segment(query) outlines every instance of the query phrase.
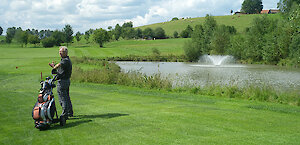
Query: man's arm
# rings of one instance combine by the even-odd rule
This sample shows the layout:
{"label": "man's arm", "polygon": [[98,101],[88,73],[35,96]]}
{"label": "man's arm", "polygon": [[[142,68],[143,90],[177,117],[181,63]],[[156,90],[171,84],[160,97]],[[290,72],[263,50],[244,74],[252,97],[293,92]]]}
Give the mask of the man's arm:
{"label": "man's arm", "polygon": [[61,63],[59,63],[55,65],[54,66],[54,62],[50,63],[52,64],[49,63],[50,66],[54,69],[56,69],[61,66]]}
{"label": "man's arm", "polygon": [[52,68],[55,69],[56,69],[62,65],[59,63],[57,64]]}

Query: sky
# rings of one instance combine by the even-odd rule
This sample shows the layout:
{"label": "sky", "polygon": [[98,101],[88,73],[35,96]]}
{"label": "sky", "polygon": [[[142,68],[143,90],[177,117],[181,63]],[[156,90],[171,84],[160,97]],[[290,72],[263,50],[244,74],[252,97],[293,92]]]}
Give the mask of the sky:
{"label": "sky", "polygon": [[[135,28],[136,27],[156,23],[169,21],[174,17],[182,18],[183,17],[203,17],[207,14],[215,16],[230,15],[230,10],[239,11],[244,0],[0,0],[0,25],[4,30],[3,34],[5,34],[8,27],[20,27],[24,30],[29,29],[36,29],[41,30],[45,29],[56,30],[62,30],[66,24],[70,24],[72,27],[75,34],[78,30],[82,33],[90,29],[102,28],[107,29],[109,25],[113,27],[117,24],[121,25],[125,22],[132,21]],[[264,8],[262,9],[267,9],[276,8],[279,0],[262,0]]]}

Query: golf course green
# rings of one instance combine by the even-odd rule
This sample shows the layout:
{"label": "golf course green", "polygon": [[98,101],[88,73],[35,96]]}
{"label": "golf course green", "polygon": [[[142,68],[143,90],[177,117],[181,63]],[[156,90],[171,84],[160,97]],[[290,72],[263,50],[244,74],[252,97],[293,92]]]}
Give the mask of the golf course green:
{"label": "golf course green", "polygon": [[[16,44],[0,44],[0,51],[0,140],[0,144],[54,144],[109,144],[113,145],[120,144],[188,144],[289,144],[300,144],[300,110],[299,106],[286,105],[275,103],[226,98],[219,96],[209,96],[197,95],[187,92],[171,92],[160,90],[140,88],[117,85],[72,82],[70,88],[70,94],[74,110],[74,117],[67,121],[66,127],[58,124],[53,124],[50,129],[43,131],[34,128],[34,121],[31,116],[32,108],[36,102],[41,79],[39,74],[43,73],[43,78],[50,75],[51,68],[47,64],[52,61],[59,61],[58,47],[48,48],[29,46],[23,48]],[[152,48],[157,48],[161,53],[167,55],[170,51],[174,55],[183,55],[181,46],[186,39],[168,39],[166,40],[148,41],[126,40],[104,44],[106,48],[100,48],[96,45],[74,44],[69,46],[70,56],[84,56],[101,58],[134,54],[141,56],[145,56],[152,52]],[[59,115],[61,112],[61,107],[58,102],[56,88],[54,92]]]}

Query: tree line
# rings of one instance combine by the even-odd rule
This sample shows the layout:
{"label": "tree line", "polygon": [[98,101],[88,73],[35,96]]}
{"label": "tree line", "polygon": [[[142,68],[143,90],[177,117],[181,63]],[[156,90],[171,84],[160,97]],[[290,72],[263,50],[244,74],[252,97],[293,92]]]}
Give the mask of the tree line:
{"label": "tree line", "polygon": [[[163,28],[159,27],[155,29],[147,28],[143,30],[139,28],[135,29],[132,22],[126,22],[121,26],[117,23],[114,29],[109,25],[108,30],[102,28],[96,29],[91,29],[87,30],[84,34],[77,32],[73,37],[73,31],[72,27],[68,24],[61,30],[41,30],[39,31],[35,29],[29,30],[31,29],[24,30],[20,27],[16,28],[17,27],[11,27],[7,29],[6,34],[6,43],[11,43],[13,39],[14,39],[23,46],[29,43],[36,45],[41,42],[44,47],[48,47],[59,46],[63,43],[67,43],[68,44],[72,42],[74,38],[79,42],[83,37],[89,44],[90,39],[99,44],[101,48],[105,42],[118,40],[121,39],[163,39],[167,38],[167,37]],[[0,31],[2,35],[3,30],[0,26]]]}
{"label": "tree line", "polygon": [[147,28],[143,30],[139,28],[135,29],[132,22],[126,22],[121,26],[118,24],[115,25],[114,29],[110,26],[108,27],[108,31],[102,28],[96,29],[95,30],[91,29],[89,30],[84,33],[84,40],[85,38],[88,43],[91,35],[93,41],[99,44],[101,48],[105,42],[118,40],[123,39],[127,40],[130,39],[163,39],[167,38],[167,37],[163,28],[159,27],[153,30],[152,28]]}
{"label": "tree line", "polygon": [[6,35],[5,39],[6,43],[11,43],[13,39],[15,40],[22,45],[22,48],[25,44],[25,46],[29,43],[36,45],[37,44],[41,42],[44,47],[53,47],[54,45],[59,46],[63,43],[67,43],[67,45],[72,42],[73,38],[73,31],[71,26],[67,24],[61,31],[59,30],[51,31],[53,30],[43,30],[39,31],[35,29],[31,29],[24,30],[23,31],[21,27],[15,28],[17,27],[13,27],[7,28]]}

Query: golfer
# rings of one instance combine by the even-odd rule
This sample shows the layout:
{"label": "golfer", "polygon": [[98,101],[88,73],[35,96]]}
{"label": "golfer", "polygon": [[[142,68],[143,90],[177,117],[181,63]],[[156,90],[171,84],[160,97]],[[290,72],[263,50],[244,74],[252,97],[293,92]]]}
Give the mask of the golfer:
{"label": "golfer", "polygon": [[60,122],[63,127],[66,123],[66,121],[68,118],[73,116],[73,112],[72,105],[69,94],[70,79],[72,71],[72,64],[70,59],[68,55],[68,49],[66,46],[62,46],[60,47],[59,48],[59,54],[61,58],[61,59],[60,63],[56,64],[55,65],[53,61],[50,65],[50,62],[49,64],[52,68],[57,70],[57,79],[56,77],[57,83],[57,91],[59,99],[59,102],[62,107],[62,113],[60,117]]}

